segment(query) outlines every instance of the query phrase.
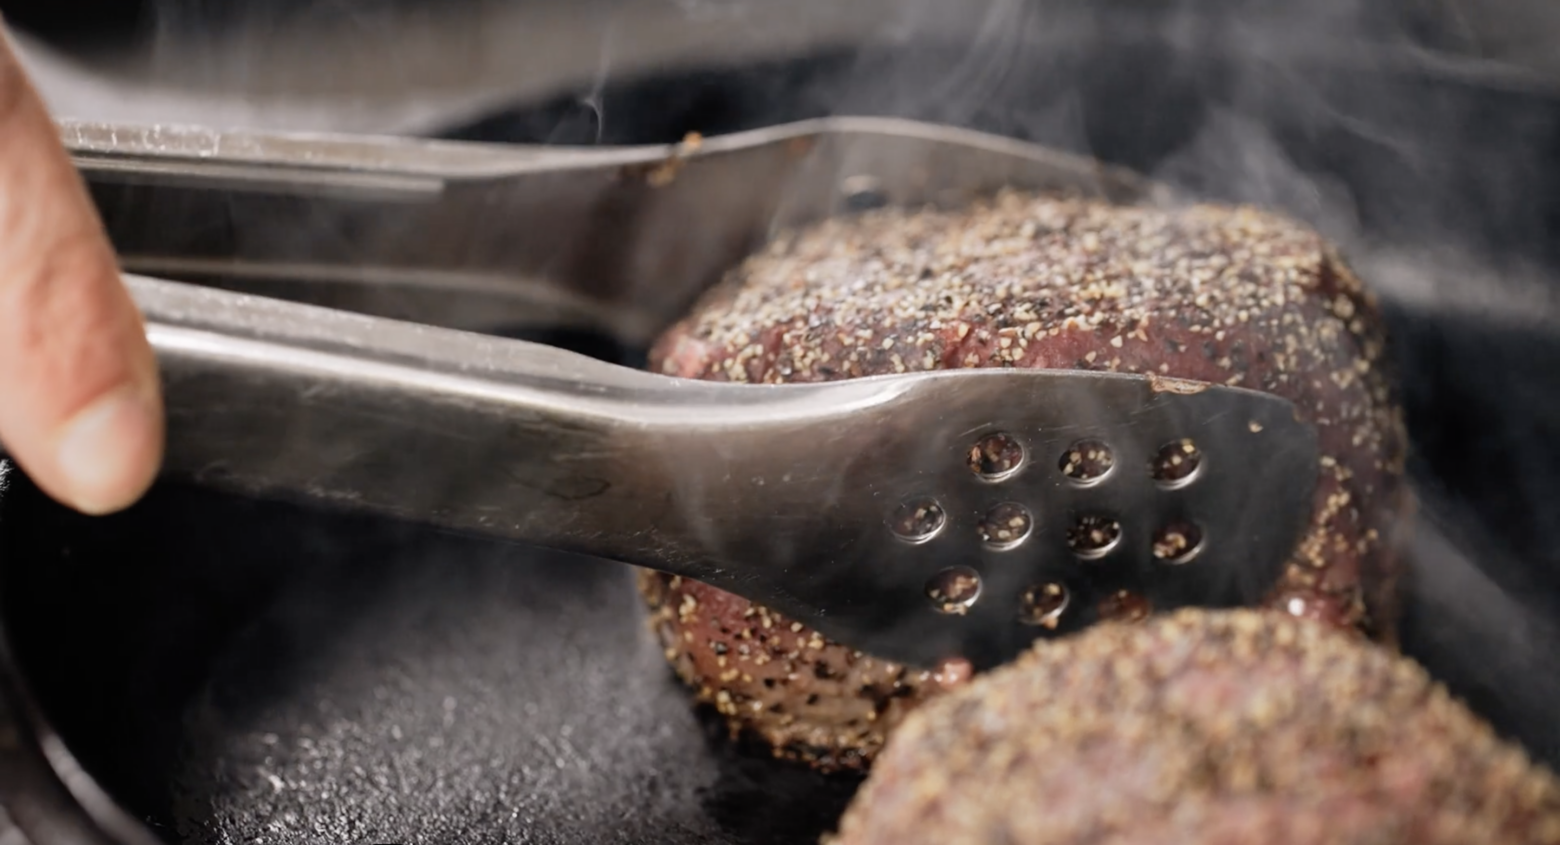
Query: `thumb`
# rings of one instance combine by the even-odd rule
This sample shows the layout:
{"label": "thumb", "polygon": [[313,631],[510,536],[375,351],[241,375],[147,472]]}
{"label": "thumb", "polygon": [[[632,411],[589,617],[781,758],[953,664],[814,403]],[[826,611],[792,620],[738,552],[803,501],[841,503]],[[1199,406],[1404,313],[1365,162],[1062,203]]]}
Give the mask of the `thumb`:
{"label": "thumb", "polygon": [[90,514],[111,512],[132,504],[149,487],[162,457],[164,425],[154,359],[139,314],[121,282],[115,258],[93,206],[60,141],[58,131],[5,40],[0,37],[0,442],[43,490],[61,502]]}

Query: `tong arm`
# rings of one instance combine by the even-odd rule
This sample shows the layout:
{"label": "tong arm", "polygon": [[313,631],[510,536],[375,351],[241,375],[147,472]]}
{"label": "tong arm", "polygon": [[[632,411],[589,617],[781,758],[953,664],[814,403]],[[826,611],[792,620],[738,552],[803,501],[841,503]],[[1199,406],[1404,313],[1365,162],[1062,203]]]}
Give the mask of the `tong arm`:
{"label": "tong arm", "polygon": [[781,393],[659,377],[539,344],[486,337],[133,276],[126,280],[143,312],[164,373],[169,419],[168,474],[255,495],[305,498],[659,568],[717,582],[727,578],[720,561],[742,555],[713,525],[731,507],[725,496],[746,464],[740,453],[791,430],[846,425],[862,410],[891,406],[905,386],[888,384],[834,384]]}
{"label": "tong arm", "polygon": [[[1305,521],[1316,470],[1315,436],[1284,399],[1213,385],[1163,391],[1154,379],[1103,373],[997,370],[945,371],[801,385],[741,385],[682,380],[619,367],[553,348],[162,281],[130,278],[163,370],[169,425],[167,474],[260,497],[304,499],[625,562],[692,577],[774,608],[841,641],[889,658],[927,665],[955,653],[985,664],[1013,654],[1042,631],[1019,624],[1017,597],[1037,582],[1066,579],[1080,596],[1136,584],[1159,606],[1254,602],[1275,580]],[[1149,552],[1156,523],[1184,517],[1203,525],[1211,539],[1194,564],[1175,572],[1154,570]],[[925,591],[935,575],[955,563],[979,569],[991,598],[966,615],[939,614]],[[1187,489],[1157,489],[1146,471],[1156,448],[1187,436],[1204,445],[1208,465]],[[1121,469],[1098,483],[1078,486],[1059,476],[1056,458],[1084,437],[1113,444]],[[1016,437],[1031,459],[1014,477],[984,481],[971,471],[970,446],[992,430]],[[1003,502],[1023,503],[1034,520],[1033,540],[1017,551],[979,542],[981,517]],[[1121,515],[1120,542],[1085,561],[1067,546],[1071,520],[1098,511]],[[894,536],[897,513],[928,496],[938,501],[947,529],[921,543]],[[1071,616],[1064,631],[1090,622],[1086,612]]]}
{"label": "tong arm", "polygon": [[229,133],[206,129],[66,123],[63,135],[103,217],[123,265],[128,271],[406,320],[491,333],[568,328],[601,331],[628,345],[646,345],[702,292],[779,227],[798,225],[846,209],[864,196],[905,206],[942,201],[958,202],[1005,187],[1071,191],[1135,199],[1150,192],[1142,179],[1084,158],[982,133],[890,119],[835,118],[797,123],[682,144],[611,148],[547,148],[363,137]]}

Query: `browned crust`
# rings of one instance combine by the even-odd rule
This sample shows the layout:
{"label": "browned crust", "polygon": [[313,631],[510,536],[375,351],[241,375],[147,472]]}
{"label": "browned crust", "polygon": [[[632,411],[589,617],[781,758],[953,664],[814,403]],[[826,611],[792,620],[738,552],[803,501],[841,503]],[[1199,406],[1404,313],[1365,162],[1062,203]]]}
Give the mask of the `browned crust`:
{"label": "browned crust", "polygon": [[862,769],[882,746],[888,733],[911,709],[939,690],[959,683],[968,675],[955,666],[940,672],[922,671],[874,658],[826,639],[814,631],[758,605],[696,581],[644,571],[640,587],[652,608],[651,624],[678,676],[694,690],[700,702],[714,706],[735,732],[753,731],[781,758],[806,762],[825,771]]}
{"label": "browned crust", "polygon": [[836,845],[997,842],[1013,845],[1180,842],[1220,845],[1253,842],[1351,845],[1560,842],[1560,781],[1494,733],[1411,662],[1354,636],[1305,620],[1250,610],[1220,612],[1187,610],[1134,625],[1111,624],[1034,648],[1019,660],[919,709],[900,726],[842,821]]}
{"label": "browned crust", "polygon": [[[711,380],[766,383],[826,381],[895,372],[962,367],[1069,368],[1141,373],[1266,390],[1289,398],[1318,430],[1322,455],[1312,523],[1267,604],[1292,614],[1389,635],[1397,562],[1392,530],[1405,516],[1404,431],[1392,380],[1383,368],[1384,343],[1375,301],[1320,236],[1290,220],[1252,209],[1202,206],[1170,211],[1010,193],[960,211],[883,210],[822,224],[780,239],[739,268],[652,351],[652,366],[667,374]],[[783,725],[765,707],[727,714],[777,745],[822,749],[794,754],[833,765],[858,765],[870,756],[905,707],[882,712],[870,731],[858,731],[856,709],[793,712]],[[652,575],[647,581],[661,636],[681,674],[705,697],[766,698],[750,684],[711,662],[703,632],[688,642],[664,611],[690,595],[708,604],[707,588]],[[851,677],[861,656],[825,641],[825,671]],[[896,677],[906,706],[936,692],[914,672]],[[747,602],[721,603],[737,615],[726,627],[740,627]],[[1113,603],[1125,615],[1141,615],[1141,602]],[[804,676],[815,658],[803,653],[795,670]],[[840,689],[837,693],[867,700],[873,694]]]}

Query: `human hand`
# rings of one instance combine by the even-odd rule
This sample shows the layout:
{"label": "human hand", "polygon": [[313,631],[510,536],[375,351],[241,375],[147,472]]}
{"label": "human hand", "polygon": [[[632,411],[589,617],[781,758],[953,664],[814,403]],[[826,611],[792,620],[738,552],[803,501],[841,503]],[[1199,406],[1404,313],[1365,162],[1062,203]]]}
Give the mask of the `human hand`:
{"label": "human hand", "polygon": [[0,36],[0,444],[44,491],[64,504],[90,514],[109,513],[131,505],[149,486],[163,457],[164,424],[156,365],[139,313],[120,279],[114,254],[83,183],[63,147],[57,129],[6,40]]}

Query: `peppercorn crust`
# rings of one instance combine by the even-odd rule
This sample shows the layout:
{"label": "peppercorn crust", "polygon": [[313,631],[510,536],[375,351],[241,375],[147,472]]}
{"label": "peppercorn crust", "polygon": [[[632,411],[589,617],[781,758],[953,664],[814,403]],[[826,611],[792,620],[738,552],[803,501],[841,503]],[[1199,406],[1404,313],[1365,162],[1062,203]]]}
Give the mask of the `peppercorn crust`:
{"label": "peppercorn crust", "polygon": [[805,762],[825,771],[862,770],[885,741],[888,730],[930,694],[962,683],[969,675],[968,665],[955,662],[937,671],[919,670],[877,659],[827,639],[815,631],[763,607],[697,581],[643,571],[640,584],[652,608],[651,622],[675,671],[695,690],[700,701],[711,705],[726,718],[733,731],[752,730],[772,747],[777,757]]}
{"label": "peppercorn crust", "polygon": [[1212,611],[1187,609],[1132,625],[1111,622],[1059,641],[1044,642],[1016,660],[919,709],[902,723],[844,816],[831,845],[900,845],[998,842],[1013,845],[1180,843],[1220,845],[1257,842],[1299,845],[1433,845],[1457,843],[1560,843],[1560,780],[1507,743],[1411,662],[1352,634],[1309,620],[1255,610]]}
{"label": "peppercorn crust", "polygon": [[[1319,235],[1287,218],[1245,207],[1196,206],[1177,209],[1117,206],[1094,200],[1008,192],[957,211],[885,209],[828,221],[780,237],[734,271],[652,349],[651,367],[680,377],[752,383],[817,382],[892,373],[965,367],[1059,368],[1151,374],[1258,389],[1286,397],[1317,430],[1321,455],[1312,521],[1266,606],[1390,638],[1397,559],[1392,537],[1409,509],[1403,474],[1405,434],[1392,380],[1384,368],[1384,342],[1376,304],[1364,286]],[[787,657],[783,678],[855,678],[859,662],[871,660],[870,681],[823,690],[794,686],[803,704],[818,697],[827,707],[799,706],[748,670],[736,672],[721,630],[751,635],[750,603],[683,579],[651,574],[643,579],[658,633],[680,675],[739,728],[755,731],[787,756],[813,760],[826,768],[865,765],[902,715],[943,688],[926,673],[909,672],[829,642]],[[1119,596],[1103,615],[1143,617],[1142,597]],[[894,690],[893,706],[879,707],[884,683]],[[680,616],[686,595],[702,609]],[[855,699],[849,707],[827,699],[831,694]],[[794,623],[764,610],[784,630]],[[815,634],[802,628],[795,635],[810,643]]]}

